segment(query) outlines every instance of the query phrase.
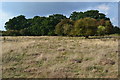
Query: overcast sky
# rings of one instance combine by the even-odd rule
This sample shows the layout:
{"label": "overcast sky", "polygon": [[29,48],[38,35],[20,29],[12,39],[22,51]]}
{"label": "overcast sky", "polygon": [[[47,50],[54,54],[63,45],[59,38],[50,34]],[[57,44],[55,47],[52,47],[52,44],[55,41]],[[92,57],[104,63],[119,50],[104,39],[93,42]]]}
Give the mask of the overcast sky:
{"label": "overcast sky", "polygon": [[90,9],[94,10],[98,10],[103,13],[107,15],[111,20],[113,24],[117,26],[118,24],[118,3],[116,2],[0,2],[0,5],[3,5],[1,6],[0,7],[0,19],[1,17],[0,22],[0,30],[5,30],[4,27],[5,22],[9,20],[9,19],[19,15],[25,15],[27,19],[28,18],[31,18],[35,16],[47,16],[53,14],[63,14],[68,17],[69,17],[72,12],[75,11],[81,11],[92,10]]}

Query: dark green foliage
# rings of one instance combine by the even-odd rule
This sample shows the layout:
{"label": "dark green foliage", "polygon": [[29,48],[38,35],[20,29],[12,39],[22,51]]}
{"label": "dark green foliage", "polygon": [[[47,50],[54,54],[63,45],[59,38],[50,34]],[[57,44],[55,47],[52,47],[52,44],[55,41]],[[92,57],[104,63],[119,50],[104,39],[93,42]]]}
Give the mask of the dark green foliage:
{"label": "dark green foliage", "polygon": [[118,34],[120,34],[120,28],[116,26],[113,28],[113,33]]}
{"label": "dark green foliage", "polygon": [[19,16],[12,18],[14,19],[9,19],[9,21],[5,23],[5,26],[6,30],[18,30],[23,29],[27,27],[28,27],[27,24],[27,18],[26,20],[25,16],[21,15]]}
{"label": "dark green foliage", "polygon": [[105,30],[106,32],[104,33],[108,34],[112,34],[113,32],[113,26],[110,20],[107,20],[105,23]]}
{"label": "dark green foliage", "polygon": [[84,18],[84,13],[82,12],[74,12],[70,15],[70,19],[74,20],[78,20],[79,19]]}
{"label": "dark green foliage", "polygon": [[109,34],[118,33],[120,34],[120,28],[117,27],[113,27],[113,26],[109,18],[107,18],[105,14],[101,13],[100,14],[98,10],[89,10],[85,12],[73,12],[70,16],[70,18],[68,18],[65,16],[61,14],[55,14],[48,16],[50,17],[45,17],[35,16],[35,17],[30,19],[26,19],[24,15],[22,15],[15,17],[11,19],[9,19],[9,21],[5,23],[5,27],[7,31],[3,31],[3,36],[56,36],[54,35],[63,36],[86,36],[84,37],[88,38],[88,36],[101,35]]}
{"label": "dark green foliage", "polygon": [[89,10],[85,12],[74,12],[70,15],[70,19],[75,20],[76,20],[87,17],[93,18],[98,20],[101,19],[109,20],[109,18],[107,18],[105,14],[101,13],[100,14],[98,10]]}
{"label": "dark green foliage", "polygon": [[66,16],[59,14],[53,14],[55,15],[50,15],[48,18],[49,23],[46,25],[50,25],[48,27],[49,33],[48,31],[48,35],[55,35],[55,27],[62,19],[66,19]]}
{"label": "dark green foliage", "polygon": [[[41,35],[39,36],[44,35],[45,35],[45,28],[47,27],[44,27],[43,20],[45,22],[46,21],[46,17],[43,17],[35,16],[33,19],[29,20],[31,24],[27,30],[28,30],[30,34],[36,36]],[[47,25],[47,22],[46,23]]]}
{"label": "dark green foliage", "polygon": [[56,15],[51,15],[48,17],[44,17],[36,16],[32,19],[28,19],[25,23],[27,23],[27,27],[28,26],[30,27],[22,28],[21,27],[20,34],[23,35],[28,35],[29,37],[29,35],[33,36],[37,36],[50,35],[55,35],[55,27],[61,20],[66,18],[66,17],[60,14],[54,14]]}

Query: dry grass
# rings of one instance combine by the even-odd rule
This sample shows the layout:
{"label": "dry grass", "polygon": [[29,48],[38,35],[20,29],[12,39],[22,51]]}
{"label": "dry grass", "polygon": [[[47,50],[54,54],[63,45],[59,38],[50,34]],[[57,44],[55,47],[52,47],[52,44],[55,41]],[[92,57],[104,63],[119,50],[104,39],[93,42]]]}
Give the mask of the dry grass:
{"label": "dry grass", "polygon": [[115,78],[117,77],[118,65],[117,59],[118,60],[117,54],[119,53],[115,52],[118,50],[118,40],[113,38],[109,39],[84,39],[80,37],[56,37],[50,36],[52,37],[44,36],[29,37],[25,36],[20,36],[18,37],[3,37],[1,38],[5,41],[2,41],[2,48],[3,68],[3,78],[12,78],[10,77],[19,78]]}

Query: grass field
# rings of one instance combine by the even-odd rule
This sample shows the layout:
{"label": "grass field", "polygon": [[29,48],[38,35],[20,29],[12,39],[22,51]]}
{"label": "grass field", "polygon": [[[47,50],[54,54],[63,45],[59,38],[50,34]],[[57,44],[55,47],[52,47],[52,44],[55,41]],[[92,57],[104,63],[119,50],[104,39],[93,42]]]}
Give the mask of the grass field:
{"label": "grass field", "polygon": [[114,38],[110,38],[92,39],[85,39],[81,37],[67,37],[47,36],[38,36],[34,37],[20,36],[18,37],[0,37],[3,39],[2,44],[2,59],[3,65],[2,72],[3,78],[13,78],[11,77],[18,78],[116,78],[118,73],[118,39]]}

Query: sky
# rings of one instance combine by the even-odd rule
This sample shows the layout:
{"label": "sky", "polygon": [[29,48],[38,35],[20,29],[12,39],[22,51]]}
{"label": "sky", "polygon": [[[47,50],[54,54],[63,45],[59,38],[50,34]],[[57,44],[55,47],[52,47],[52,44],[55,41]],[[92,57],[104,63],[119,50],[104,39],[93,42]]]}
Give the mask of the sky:
{"label": "sky", "polygon": [[102,13],[106,14],[110,19],[113,24],[113,25],[118,26],[118,2],[8,2],[4,0],[2,1],[4,2],[0,2],[0,5],[3,5],[1,6],[0,7],[0,30],[5,30],[4,26],[6,21],[7,22],[10,18],[11,19],[14,17],[21,15],[25,15],[27,19],[28,18],[33,18],[35,16],[46,16],[54,14],[62,14],[68,17],[69,17],[72,12],[76,11],[81,12],[81,11],[83,12],[89,10],[99,10],[101,14]]}

